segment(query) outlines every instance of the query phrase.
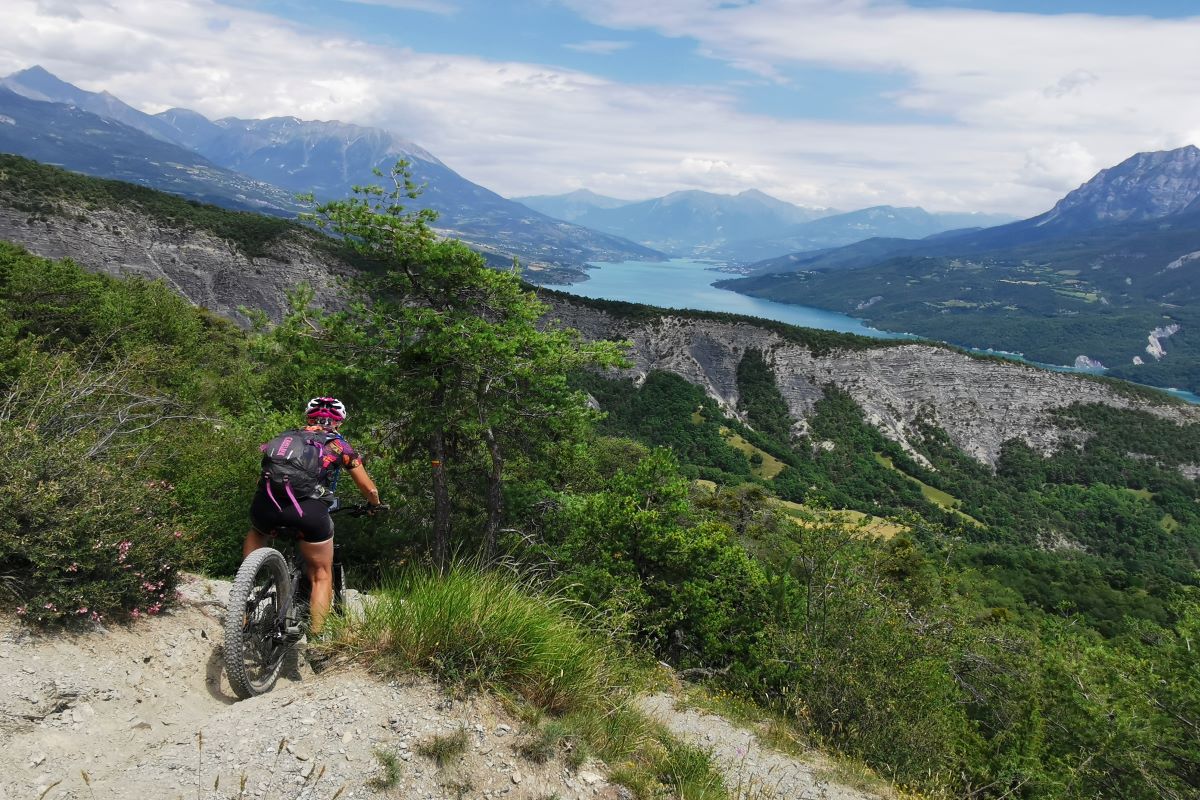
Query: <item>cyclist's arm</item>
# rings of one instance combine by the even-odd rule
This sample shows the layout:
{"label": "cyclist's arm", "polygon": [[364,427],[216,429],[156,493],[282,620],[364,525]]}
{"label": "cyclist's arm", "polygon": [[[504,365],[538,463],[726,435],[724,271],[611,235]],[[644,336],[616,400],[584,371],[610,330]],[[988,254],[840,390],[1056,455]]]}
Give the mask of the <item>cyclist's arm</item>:
{"label": "cyclist's arm", "polygon": [[377,487],[364,468],[361,463],[348,468],[348,472],[351,478],[359,490],[372,506],[376,506],[380,504],[380,499]]}

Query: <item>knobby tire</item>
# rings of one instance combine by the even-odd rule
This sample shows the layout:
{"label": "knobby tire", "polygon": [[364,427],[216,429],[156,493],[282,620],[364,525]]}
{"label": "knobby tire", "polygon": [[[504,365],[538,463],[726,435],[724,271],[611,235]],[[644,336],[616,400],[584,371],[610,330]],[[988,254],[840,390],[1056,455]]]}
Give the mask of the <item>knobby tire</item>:
{"label": "knobby tire", "polygon": [[282,554],[272,548],[260,548],[249,555],[240,566],[231,591],[224,626],[224,661],[231,686],[239,698],[244,699],[270,692],[276,682],[290,644],[279,637],[281,613],[280,606],[291,601],[291,588],[288,567]]}

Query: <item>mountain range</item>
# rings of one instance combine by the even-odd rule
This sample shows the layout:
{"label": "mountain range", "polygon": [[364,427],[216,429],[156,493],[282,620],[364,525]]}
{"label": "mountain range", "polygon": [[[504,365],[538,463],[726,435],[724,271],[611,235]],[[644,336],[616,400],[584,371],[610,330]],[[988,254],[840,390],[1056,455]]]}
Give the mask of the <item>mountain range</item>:
{"label": "mountain range", "polygon": [[931,213],[919,207],[898,207],[883,205],[842,213],[836,213],[794,225],[780,235],[766,238],[740,240],[714,249],[713,256],[736,262],[756,261],[787,253],[827,249],[879,237],[920,239],[960,229],[977,230],[1009,222],[1013,219],[1009,215],[973,213]]}
{"label": "mountain range", "polygon": [[83,173],[125,181],[179,194],[191,199],[243,210],[253,210],[284,216],[295,214],[301,209],[290,192],[224,168],[199,154],[109,118],[102,117],[72,105],[32,100],[0,84],[0,152],[9,152]]}
{"label": "mountain range", "polygon": [[579,189],[565,194],[529,196],[512,198],[517,202],[542,213],[555,218],[573,222],[592,209],[612,209],[628,205],[635,201],[618,199],[598,194],[587,189]]}
{"label": "mountain range", "polygon": [[413,205],[438,211],[438,231],[463,240],[503,266],[516,257],[526,265],[528,278],[539,283],[568,283],[585,279],[589,261],[662,260],[665,253],[744,263],[790,252],[837,246],[876,236],[919,238],[953,228],[991,225],[1007,219],[973,215],[930,214],[922,210],[880,207],[849,212],[799,207],[752,189],[733,196],[699,191],[676,192],[653,200],[631,202],[580,190],[567,194],[509,200],[462,177],[426,149],[388,131],[335,121],[307,121],[295,117],[210,119],[192,110],[175,108],[153,115],[139,111],[108,92],[89,92],[66,82],[38,66],[0,78],[1,150],[97,176],[125,180],[234,208],[292,217],[304,209],[294,195],[312,193],[319,200],[345,196],[354,185],[371,182],[374,169],[388,170],[399,158],[407,161],[424,194]]}
{"label": "mountain range", "polygon": [[209,120],[197,112],[176,108],[152,116],[139,111],[107,93],[88,92],[62,81],[38,66],[0,79],[0,149],[96,176],[122,179],[233,208],[252,208],[289,216],[302,209],[292,195],[311,192],[320,200],[346,196],[353,185],[372,182],[374,169],[388,170],[399,158],[409,161],[415,181],[427,187],[415,205],[438,210],[437,230],[463,240],[503,265],[516,256],[527,266],[529,277],[569,282],[583,278],[587,261],[660,260],[664,255],[642,245],[545,216],[465,179],[424,149],[383,130],[335,122],[304,121],[291,117],[251,120],[232,118]]}
{"label": "mountain range", "polygon": [[879,206],[849,212],[798,206],[753,189],[731,196],[695,190],[677,192],[645,201],[623,201],[599,195],[584,189],[562,195],[516,198],[523,203],[543,213],[631,239],[676,256],[709,258],[728,262],[747,263],[798,251],[833,247],[881,236],[917,239],[954,229],[967,228],[976,229],[1012,221],[1012,216],[962,213],[930,213],[923,209]]}
{"label": "mountain range", "polygon": [[863,317],[878,327],[912,332],[970,346],[1020,352],[1033,359],[1057,364],[1102,363],[1110,374],[1152,384],[1200,389],[1200,285],[1194,272],[1200,265],[1200,149],[1189,146],[1170,151],[1141,153],[1097,174],[1042,215],[985,230],[943,235],[923,241],[874,239],[835,249],[790,255],[751,265],[749,277],[721,282],[720,286],[767,299],[818,306]]}
{"label": "mountain range", "polygon": [[519,257],[534,283],[561,283],[584,279],[588,261],[660,259],[664,253],[744,262],[765,253],[787,253],[745,266],[747,277],[721,286],[768,299],[813,305],[862,317],[878,328],[906,331],[968,346],[1013,351],[1047,363],[1102,365],[1113,375],[1156,385],[1200,389],[1200,292],[1192,272],[1200,263],[1200,150],[1193,146],[1134,156],[1100,173],[1040,215],[1004,225],[982,215],[936,215],[914,208],[878,207],[843,213],[800,207],[754,190],[731,196],[690,190],[635,203],[589,193],[524,198],[531,204],[576,220],[555,219],[468,181],[423,148],[387,131],[338,122],[305,121],[292,117],[211,120],[185,108],[147,115],[105,92],[87,92],[34,67],[0,80],[0,149],[74,170],[166,190],[190,199],[290,218],[303,208],[292,193],[313,191],[319,199],[344,196],[352,184],[371,181],[372,171],[406,158],[426,190],[420,202],[440,212],[439,231],[462,239],[501,265]]}

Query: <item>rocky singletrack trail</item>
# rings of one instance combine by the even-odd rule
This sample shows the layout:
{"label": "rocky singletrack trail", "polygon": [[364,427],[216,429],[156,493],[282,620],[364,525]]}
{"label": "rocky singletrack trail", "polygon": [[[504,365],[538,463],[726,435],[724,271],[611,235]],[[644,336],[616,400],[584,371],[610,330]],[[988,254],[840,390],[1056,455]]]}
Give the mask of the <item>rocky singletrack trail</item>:
{"label": "rocky singletrack trail", "polygon": [[[385,682],[354,666],[332,663],[316,675],[300,655],[289,661],[275,690],[263,696],[237,702],[222,672],[221,627],[229,583],[193,577],[181,587],[182,603],[168,614],[89,633],[40,635],[0,615],[0,800],[116,800],[120,798],[225,800],[344,800],[367,797],[541,800],[614,800],[631,796],[627,789],[607,782],[604,764],[590,763],[575,771],[556,758],[539,765],[520,755],[521,725],[492,698],[475,694],[463,700],[424,678]],[[643,699],[643,706],[683,739],[712,750],[737,798],[825,798],[859,800],[868,796],[819,781],[811,765],[756,747],[754,737],[718,717],[676,710],[666,695]],[[416,751],[423,742],[461,730],[467,733],[467,749],[441,766]],[[393,754],[399,767],[397,779],[388,787],[379,752]]]}
{"label": "rocky singletrack trail", "polygon": [[[40,636],[0,617],[0,793],[0,800],[107,800],[116,798],[325,800],[370,797],[437,798],[619,798],[625,790],[609,784],[596,767],[571,770],[556,760],[536,765],[518,754],[520,724],[488,697],[455,698],[425,680],[382,682],[356,667],[330,665],[316,676],[300,656],[287,665],[278,686],[267,695],[238,702],[224,678],[220,648],[221,623],[230,584],[195,578],[182,587],[183,603],[172,612],[123,627],[83,634]],[[461,729],[469,735],[466,752],[441,766],[415,752],[420,743]],[[375,751],[394,753],[400,766],[398,782],[386,789],[379,784],[385,771]]]}

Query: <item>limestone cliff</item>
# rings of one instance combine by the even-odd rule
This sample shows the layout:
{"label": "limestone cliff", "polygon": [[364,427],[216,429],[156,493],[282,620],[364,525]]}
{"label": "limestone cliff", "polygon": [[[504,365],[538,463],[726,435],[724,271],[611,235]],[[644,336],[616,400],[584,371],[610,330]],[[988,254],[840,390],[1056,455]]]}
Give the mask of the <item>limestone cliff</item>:
{"label": "limestone cliff", "polygon": [[746,349],[763,350],[800,433],[825,384],[846,390],[864,410],[868,421],[911,451],[920,443],[919,423],[925,420],[945,430],[955,444],[984,463],[994,463],[1003,442],[1016,436],[1044,454],[1078,440],[1079,433],[1058,425],[1048,412],[1076,403],[1099,403],[1124,408],[1139,408],[1181,423],[1200,421],[1200,408],[1148,401],[1117,390],[1112,384],[1011,362],[978,358],[946,347],[921,343],[884,343],[869,349],[835,349],[821,354],[755,324],[669,316],[650,322],[632,322],[593,308],[561,302],[555,305],[555,317],[591,338],[626,339],[633,343],[630,374],[640,380],[651,370],[666,370],[701,386],[731,415],[737,415],[737,366]]}
{"label": "limestone cliff", "polygon": [[46,258],[69,258],[88,269],[113,275],[135,276],[163,281],[193,303],[243,323],[247,322],[241,307],[263,309],[274,319],[280,319],[287,306],[287,292],[304,283],[314,287],[318,302],[328,305],[336,302],[336,276],[349,270],[315,251],[303,233],[288,234],[269,245],[267,257],[251,258],[232,243],[200,229],[174,227],[146,215],[123,209],[97,208],[70,215],[57,214],[46,217],[34,215],[0,204],[0,238],[23,245],[31,252]]}

